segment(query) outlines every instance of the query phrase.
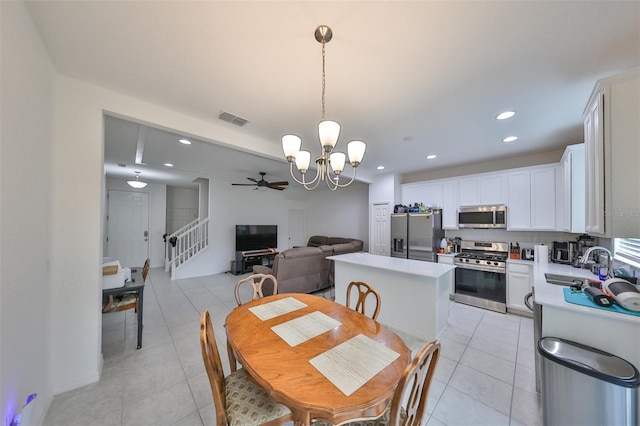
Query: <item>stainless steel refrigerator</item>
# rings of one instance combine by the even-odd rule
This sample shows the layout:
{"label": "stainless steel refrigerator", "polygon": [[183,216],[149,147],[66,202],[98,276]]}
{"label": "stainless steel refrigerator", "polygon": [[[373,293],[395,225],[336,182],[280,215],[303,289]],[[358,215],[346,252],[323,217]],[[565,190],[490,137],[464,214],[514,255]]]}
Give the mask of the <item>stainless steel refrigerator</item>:
{"label": "stainless steel refrigerator", "polygon": [[391,256],[419,260],[437,262],[437,254],[441,240],[444,236],[444,231],[442,228],[442,210],[433,210],[432,212],[424,213],[413,213],[391,214]]}
{"label": "stainless steel refrigerator", "polygon": [[408,213],[395,213],[391,215],[391,257],[408,258],[408,252],[407,248],[408,240]]}

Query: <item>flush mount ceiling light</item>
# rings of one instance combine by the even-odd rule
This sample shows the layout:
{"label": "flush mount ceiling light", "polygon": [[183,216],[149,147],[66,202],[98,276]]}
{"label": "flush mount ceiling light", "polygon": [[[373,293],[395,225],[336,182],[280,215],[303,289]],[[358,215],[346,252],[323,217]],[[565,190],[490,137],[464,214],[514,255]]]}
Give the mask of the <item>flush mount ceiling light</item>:
{"label": "flush mount ceiling light", "polygon": [[144,188],[147,184],[146,182],[140,181],[139,180],[140,171],[135,171],[136,175],[136,180],[133,180],[127,181],[127,184],[132,187],[138,189]]}
{"label": "flush mount ceiling light", "polygon": [[[332,31],[328,26],[322,25],[317,27],[314,34],[317,41],[322,44],[322,118],[318,126],[318,130],[321,148],[321,154],[315,161],[317,166],[316,175],[310,182],[305,179],[309,167],[311,155],[310,151],[300,151],[301,145],[301,139],[298,135],[289,134],[282,137],[282,145],[284,154],[290,165],[290,174],[296,182],[302,185],[308,190],[316,189],[320,181],[324,181],[330,190],[335,190],[340,187],[346,187],[354,181],[356,174],[356,169],[361,162],[366,150],[366,144],[361,141],[352,141],[347,144],[349,162],[353,169],[353,175],[347,183],[340,183],[340,175],[344,168],[346,156],[341,152],[333,152],[339,136],[340,126],[336,121],[325,120],[325,46],[332,38]],[[301,181],[294,175],[293,168],[294,161],[301,176]],[[329,175],[332,169],[334,176]]]}
{"label": "flush mount ceiling light", "polygon": [[513,142],[517,140],[519,138],[516,136],[511,136],[504,138],[502,141],[506,143]]}
{"label": "flush mount ceiling light", "polygon": [[510,118],[514,116],[516,112],[512,111],[506,111],[497,115],[496,118],[498,120],[502,120]]}

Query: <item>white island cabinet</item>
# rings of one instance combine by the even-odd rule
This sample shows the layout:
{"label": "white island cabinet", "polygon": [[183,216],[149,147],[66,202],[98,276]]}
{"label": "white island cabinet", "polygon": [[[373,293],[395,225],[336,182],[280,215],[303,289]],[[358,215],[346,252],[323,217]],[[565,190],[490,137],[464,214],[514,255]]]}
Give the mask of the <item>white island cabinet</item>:
{"label": "white island cabinet", "polygon": [[[450,280],[456,266],[437,263],[375,255],[361,252],[328,257],[335,262],[335,302],[345,304],[347,287],[351,281],[362,281],[368,283],[379,293],[381,300],[381,309],[377,320],[381,323],[426,341],[432,340],[438,337],[446,327],[448,321]],[[370,307],[366,312],[373,312]]]}

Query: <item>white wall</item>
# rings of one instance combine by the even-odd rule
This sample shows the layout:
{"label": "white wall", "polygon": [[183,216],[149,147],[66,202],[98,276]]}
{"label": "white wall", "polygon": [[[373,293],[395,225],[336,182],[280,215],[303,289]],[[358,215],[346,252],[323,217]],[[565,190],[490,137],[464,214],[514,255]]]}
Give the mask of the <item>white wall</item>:
{"label": "white wall", "polygon": [[2,1],[0,5],[1,72],[0,89],[1,108],[0,145],[0,376],[1,423],[11,419],[22,407],[28,395],[35,392],[39,395],[33,402],[32,424],[40,424],[52,397],[52,366],[49,355],[51,351],[50,314],[50,274],[52,245],[51,198],[53,128],[54,70],[23,3]]}
{"label": "white wall", "polygon": [[[105,198],[106,185],[103,166],[104,139],[103,114],[109,112],[199,136],[207,140],[219,140],[279,157],[279,146],[271,150],[260,141],[228,128],[82,82],[69,77],[55,74],[22,3],[0,2],[2,6],[2,207],[2,383],[3,409],[13,412],[27,393],[38,392],[42,398],[38,410],[46,408],[52,392],[60,393],[98,380],[101,367],[101,260],[103,255]],[[335,192],[314,192],[313,196],[301,190],[236,192],[227,188],[228,183],[212,182],[210,192],[212,252],[211,272],[228,270],[234,247],[234,224],[239,223],[276,223],[282,228],[278,246],[287,246],[288,208],[305,209],[309,213],[308,232],[367,239],[367,187],[362,184]],[[152,210],[164,211],[166,199],[153,195]],[[162,232],[154,228],[151,237],[161,240]],[[20,213],[7,209],[8,205],[21,206]],[[76,183],[79,175],[84,179],[82,189]],[[30,238],[23,238],[19,231],[25,231]],[[18,141],[8,148],[7,140]],[[69,295],[73,295],[74,303],[69,303]],[[12,67],[5,72],[5,64]]]}
{"label": "white wall", "polygon": [[308,236],[317,235],[356,238],[364,241],[363,251],[368,251],[368,224],[369,218],[368,191],[368,184],[355,183],[350,186],[333,191],[325,190],[312,192],[307,207],[307,222],[306,227]]}

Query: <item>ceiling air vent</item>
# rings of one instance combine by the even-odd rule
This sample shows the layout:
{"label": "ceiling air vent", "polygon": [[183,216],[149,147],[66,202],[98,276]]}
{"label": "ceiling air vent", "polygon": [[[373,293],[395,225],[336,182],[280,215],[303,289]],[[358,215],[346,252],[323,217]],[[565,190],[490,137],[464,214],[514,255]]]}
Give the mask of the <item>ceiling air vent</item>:
{"label": "ceiling air vent", "polygon": [[218,118],[222,120],[236,125],[241,127],[245,125],[248,121],[247,120],[229,113],[225,112],[221,112]]}

